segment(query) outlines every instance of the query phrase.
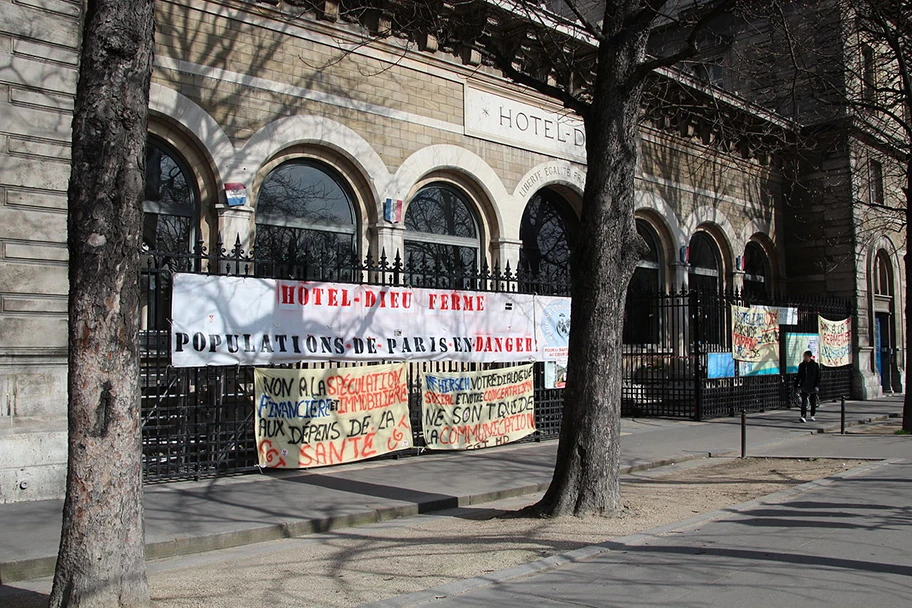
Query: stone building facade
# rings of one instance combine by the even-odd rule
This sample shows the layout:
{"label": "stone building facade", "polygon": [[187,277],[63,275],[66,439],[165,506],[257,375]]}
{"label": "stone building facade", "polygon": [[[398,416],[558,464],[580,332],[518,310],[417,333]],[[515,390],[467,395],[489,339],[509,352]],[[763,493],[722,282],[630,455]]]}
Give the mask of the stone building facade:
{"label": "stone building facade", "polygon": [[[523,241],[531,212],[547,208],[568,235],[578,215],[586,168],[582,124],[551,101],[512,84],[471,56],[437,51],[427,43],[419,52],[391,38],[364,44],[358,27],[305,14],[298,7],[223,0],[161,0],[157,5],[155,60],[150,103],[150,172],[144,237],[148,247],[218,247],[218,238],[246,249],[287,248],[293,239],[364,256],[368,251],[420,255],[435,251],[515,268],[527,262],[535,244]],[[66,190],[69,173],[69,130],[77,73],[81,2],[72,0],[0,0],[0,303],[0,502],[56,497],[63,491],[66,453]],[[701,279],[723,289],[745,288],[745,258],[756,260],[747,280],[764,283],[768,290],[796,289],[812,280],[816,289],[851,296],[875,311],[887,301],[868,292],[874,261],[852,262],[839,277],[811,262],[830,255],[791,235],[789,227],[824,212],[823,230],[828,231],[836,215],[855,212],[808,201],[795,212],[786,197],[795,187],[786,177],[787,159],[707,144],[697,125],[644,121],[638,177],[638,226],[653,248],[649,279],[667,291]],[[870,255],[889,264],[893,319],[899,318],[902,250],[888,236]],[[283,208],[282,190],[304,181],[312,197],[335,202],[303,214]],[[418,215],[416,203],[445,205],[458,219],[443,227]],[[853,175],[847,156],[802,169],[802,179],[831,180],[831,168],[841,163]],[[860,397],[876,395],[872,367],[860,364]],[[865,361],[869,326],[859,322],[858,347]],[[687,249],[703,251],[705,261],[688,265]],[[764,114],[774,129],[786,129],[786,122]],[[738,110],[757,118],[756,108],[745,104]]]}

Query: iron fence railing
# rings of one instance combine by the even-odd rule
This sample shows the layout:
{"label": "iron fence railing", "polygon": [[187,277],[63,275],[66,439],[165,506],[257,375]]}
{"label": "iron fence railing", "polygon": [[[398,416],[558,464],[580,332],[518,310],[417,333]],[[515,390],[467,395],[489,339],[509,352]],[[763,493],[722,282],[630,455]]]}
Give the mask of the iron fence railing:
{"label": "iron fence railing", "polygon": [[[241,366],[225,367],[175,368],[170,365],[169,337],[172,277],[176,272],[338,282],[362,284],[569,295],[568,276],[560,274],[546,275],[485,264],[463,266],[442,260],[414,262],[397,254],[390,259],[383,251],[378,258],[369,253],[363,259],[324,252],[296,255],[293,262],[263,261],[243,250],[239,241],[229,250],[220,242],[211,253],[199,242],[193,252],[183,253],[147,251],[141,277],[144,300],[141,334],[144,479],[148,482],[192,478],[254,469],[257,461],[253,424],[253,367]],[[529,442],[558,436],[562,407],[562,391],[544,388],[544,364],[537,364],[534,375],[537,432],[528,438]],[[409,363],[410,409],[416,446],[424,445],[420,421],[420,372],[471,370],[499,367],[493,364],[430,361]],[[302,362],[296,366],[306,368],[352,364]]]}
{"label": "iron fence railing", "polygon": [[[428,287],[485,291],[569,295],[569,276],[565,273],[545,275],[480,263],[467,266],[441,261],[413,263],[407,255],[354,257],[337,252],[295,255],[293,262],[257,259],[236,243],[228,250],[220,242],[210,253],[200,242],[191,253],[147,251],[141,277],[144,303],[141,322],[143,451],[145,480],[151,482],[233,473],[253,469],[257,461],[253,429],[253,367],[174,368],[170,364],[169,342],[172,276],[179,272],[397,286]],[[731,303],[791,306],[799,308],[798,324],[782,330],[815,333],[818,313],[833,319],[852,314],[845,300],[774,297],[761,302],[746,299],[737,294],[710,294],[681,291],[670,293],[629,294],[622,355],[623,369],[622,414],[628,416],[661,416],[699,419],[731,415],[740,408],[755,411],[788,406],[788,388],[794,376],[782,374],[709,379],[706,372],[708,354],[731,351],[730,308]],[[535,364],[535,410],[537,429],[530,442],[559,436],[563,407],[563,391],[544,388],[544,364]],[[474,370],[501,366],[497,364],[445,362],[409,362],[410,408],[416,446],[422,446],[420,415],[420,371]],[[852,367],[823,370],[822,399],[831,399],[850,394]],[[352,364],[303,362],[295,365],[305,368]],[[419,453],[413,448],[405,454]]]}

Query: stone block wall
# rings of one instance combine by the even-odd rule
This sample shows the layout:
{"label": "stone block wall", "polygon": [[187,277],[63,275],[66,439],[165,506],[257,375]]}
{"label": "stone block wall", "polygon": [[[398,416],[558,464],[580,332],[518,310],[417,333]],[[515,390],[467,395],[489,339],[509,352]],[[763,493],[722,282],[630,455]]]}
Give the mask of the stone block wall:
{"label": "stone block wall", "polygon": [[0,225],[0,502],[46,498],[60,494],[65,472],[67,252],[66,247],[66,189],[69,176],[70,126],[77,75],[81,2],[72,0],[0,0]]}

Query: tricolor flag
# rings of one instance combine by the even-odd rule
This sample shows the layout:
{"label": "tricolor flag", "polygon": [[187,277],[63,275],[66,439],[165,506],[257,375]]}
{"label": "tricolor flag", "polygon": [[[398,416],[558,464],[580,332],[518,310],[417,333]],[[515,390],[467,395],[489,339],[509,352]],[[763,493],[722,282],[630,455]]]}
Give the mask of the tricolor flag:
{"label": "tricolor flag", "polygon": [[225,185],[226,201],[229,206],[243,206],[246,202],[246,189],[243,183],[226,183]]}
{"label": "tricolor flag", "polygon": [[384,219],[389,222],[398,223],[402,221],[402,200],[395,200],[387,198],[384,204]]}

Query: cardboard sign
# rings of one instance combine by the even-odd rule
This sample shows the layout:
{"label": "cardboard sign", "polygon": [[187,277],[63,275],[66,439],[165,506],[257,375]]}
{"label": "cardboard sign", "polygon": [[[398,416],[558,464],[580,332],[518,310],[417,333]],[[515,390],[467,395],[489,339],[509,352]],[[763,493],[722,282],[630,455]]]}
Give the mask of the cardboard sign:
{"label": "cardboard sign", "polygon": [[255,369],[255,433],[260,466],[276,468],[309,468],[357,461],[411,447],[413,437],[409,419],[406,365],[401,364],[309,370],[293,369]]}
{"label": "cardboard sign", "polygon": [[475,449],[510,443],[535,432],[533,369],[532,364],[508,368],[476,372],[422,373],[422,421],[425,440],[429,448],[450,450]]}

